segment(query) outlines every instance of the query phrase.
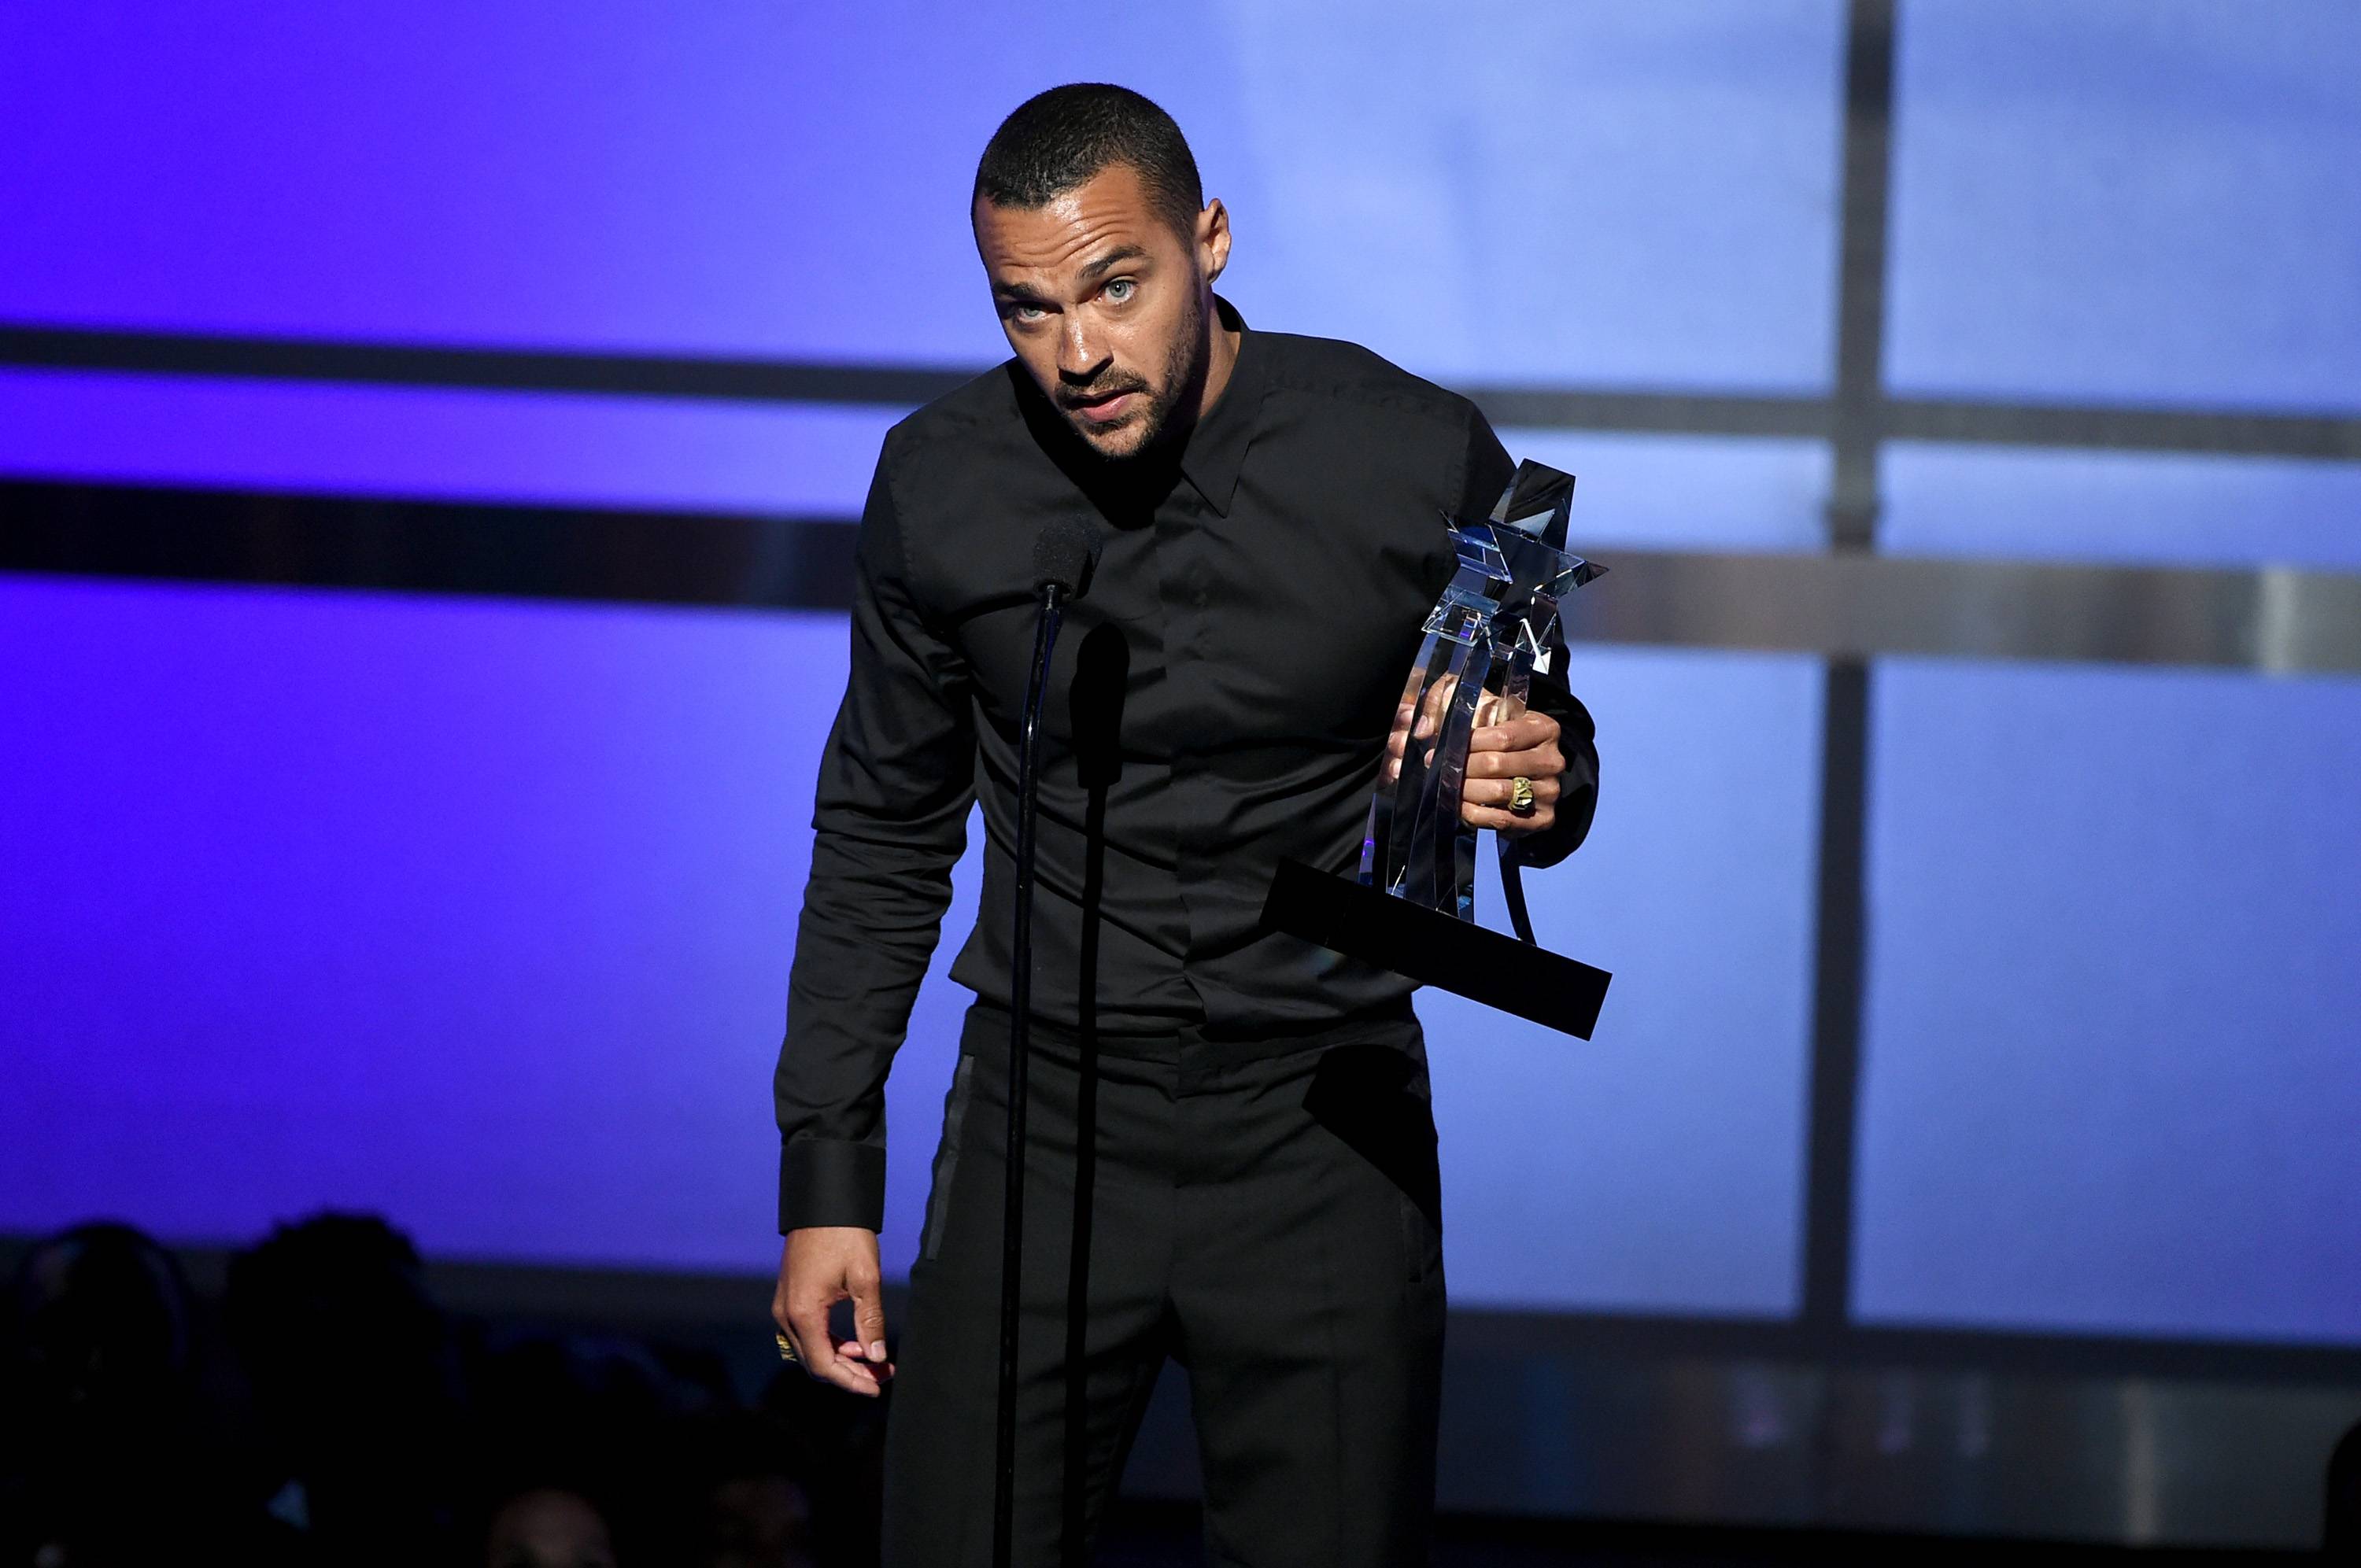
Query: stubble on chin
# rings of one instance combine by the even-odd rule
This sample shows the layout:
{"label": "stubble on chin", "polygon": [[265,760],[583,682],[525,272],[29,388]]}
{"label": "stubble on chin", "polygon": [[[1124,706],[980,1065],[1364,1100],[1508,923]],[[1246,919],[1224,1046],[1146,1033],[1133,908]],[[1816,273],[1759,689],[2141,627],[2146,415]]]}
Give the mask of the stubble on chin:
{"label": "stubble on chin", "polygon": [[1112,427],[1093,427],[1076,416],[1069,416],[1084,442],[1104,459],[1118,462],[1139,455],[1154,443],[1167,424],[1168,408],[1151,395],[1149,407]]}
{"label": "stubble on chin", "polygon": [[[1161,386],[1148,389],[1147,407],[1117,426],[1095,431],[1076,411],[1067,411],[1068,421],[1086,444],[1106,461],[1124,461],[1142,455],[1159,443],[1169,430],[1179,404],[1198,387],[1211,350],[1203,340],[1205,313],[1192,302],[1174,351],[1166,363]],[[1105,437],[1120,437],[1121,444],[1111,444]]]}

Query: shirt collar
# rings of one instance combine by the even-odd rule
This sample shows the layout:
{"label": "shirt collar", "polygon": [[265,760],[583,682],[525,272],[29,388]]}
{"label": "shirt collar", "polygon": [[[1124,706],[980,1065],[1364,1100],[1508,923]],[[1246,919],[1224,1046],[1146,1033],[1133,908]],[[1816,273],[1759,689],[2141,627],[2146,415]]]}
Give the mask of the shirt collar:
{"label": "shirt collar", "polygon": [[1230,377],[1219,400],[1191,432],[1179,462],[1183,475],[1216,513],[1227,516],[1246,452],[1261,422],[1261,406],[1267,383],[1257,337],[1230,302],[1216,296],[1214,303],[1220,327],[1240,333],[1239,345]]}

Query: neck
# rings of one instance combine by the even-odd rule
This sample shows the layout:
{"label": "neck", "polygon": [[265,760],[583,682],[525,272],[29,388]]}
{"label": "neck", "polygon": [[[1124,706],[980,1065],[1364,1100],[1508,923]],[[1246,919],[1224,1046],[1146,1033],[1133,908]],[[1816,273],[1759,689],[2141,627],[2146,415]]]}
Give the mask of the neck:
{"label": "neck", "polygon": [[1202,390],[1194,411],[1194,417],[1199,420],[1211,411],[1225,390],[1235,364],[1242,334],[1224,322],[1218,306],[1210,303],[1205,314],[1209,338]]}

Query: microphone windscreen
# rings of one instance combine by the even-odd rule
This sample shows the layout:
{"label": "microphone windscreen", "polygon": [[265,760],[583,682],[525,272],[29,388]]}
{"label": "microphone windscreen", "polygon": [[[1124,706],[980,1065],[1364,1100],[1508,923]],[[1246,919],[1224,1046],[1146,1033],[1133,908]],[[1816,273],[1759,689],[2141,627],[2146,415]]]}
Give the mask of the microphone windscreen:
{"label": "microphone windscreen", "polygon": [[1087,584],[1094,555],[1090,532],[1075,519],[1062,518],[1049,523],[1038,537],[1034,551],[1034,585],[1037,589],[1056,583],[1066,598],[1078,598]]}

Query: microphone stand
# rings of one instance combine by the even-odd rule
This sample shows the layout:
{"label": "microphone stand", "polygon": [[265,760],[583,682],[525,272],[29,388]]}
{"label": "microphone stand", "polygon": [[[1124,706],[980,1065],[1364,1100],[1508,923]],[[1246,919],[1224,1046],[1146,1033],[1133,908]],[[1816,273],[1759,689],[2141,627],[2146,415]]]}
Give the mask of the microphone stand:
{"label": "microphone stand", "polygon": [[1001,1282],[994,1568],[1012,1568],[1018,1332],[1031,970],[1031,913],[1034,874],[1038,723],[1053,650],[1069,589],[1055,580],[1040,584],[1039,615],[1020,740],[1010,1000],[1011,1017],[1006,1108],[1005,1178]]}

